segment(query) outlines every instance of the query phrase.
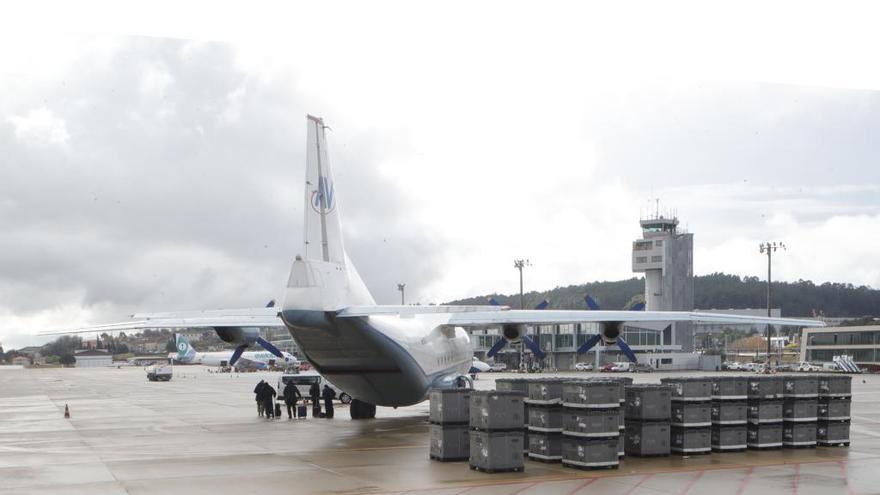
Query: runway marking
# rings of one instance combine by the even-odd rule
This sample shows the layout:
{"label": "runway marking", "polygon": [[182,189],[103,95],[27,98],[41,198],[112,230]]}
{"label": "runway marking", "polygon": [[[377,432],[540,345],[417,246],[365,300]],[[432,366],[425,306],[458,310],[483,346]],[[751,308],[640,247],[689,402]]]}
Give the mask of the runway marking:
{"label": "runway marking", "polygon": [[697,472],[687,484],[683,490],[680,495],[686,495],[700,478],[702,477],[706,470],[702,470]]}
{"label": "runway marking", "polygon": [[737,495],[741,495],[750,481],[754,470],[754,466],[748,468],[748,470],[746,475],[737,490]]}
{"label": "runway marking", "polygon": [[629,495],[633,492],[639,487],[646,481],[653,476],[653,472],[648,474],[644,475],[641,480],[624,493],[623,495]]}
{"label": "runway marking", "polygon": [[793,493],[794,495],[798,495],[800,476],[800,464],[795,464],[794,467],[795,473],[793,479]]}
{"label": "runway marking", "polygon": [[845,461],[838,461],[847,490],[847,495],[853,495],[853,490],[850,484],[848,476],[848,472]]}
{"label": "runway marking", "polygon": [[599,479],[601,479],[597,477],[594,477],[589,479],[571,491],[566,494],[567,495],[573,495],[587,486],[591,484]]}
{"label": "runway marking", "polygon": [[539,483],[537,482],[532,482],[524,487],[511,493],[510,495],[515,495],[521,493],[526,490],[533,487]]}

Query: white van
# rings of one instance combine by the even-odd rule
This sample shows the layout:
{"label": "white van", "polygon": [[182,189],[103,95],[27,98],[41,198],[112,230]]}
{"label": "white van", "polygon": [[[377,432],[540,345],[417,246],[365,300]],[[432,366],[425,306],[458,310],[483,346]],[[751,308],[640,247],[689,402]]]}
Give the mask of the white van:
{"label": "white van", "polygon": [[276,400],[283,403],[283,391],[287,384],[292,381],[304,398],[308,398],[310,388],[313,383],[318,383],[319,389],[323,390],[325,384],[329,385],[336,393],[336,399],[345,404],[349,404],[352,400],[351,396],[341,390],[322,376],[316,372],[304,372],[306,373],[288,374],[284,374],[279,378],[276,389],[277,393]]}

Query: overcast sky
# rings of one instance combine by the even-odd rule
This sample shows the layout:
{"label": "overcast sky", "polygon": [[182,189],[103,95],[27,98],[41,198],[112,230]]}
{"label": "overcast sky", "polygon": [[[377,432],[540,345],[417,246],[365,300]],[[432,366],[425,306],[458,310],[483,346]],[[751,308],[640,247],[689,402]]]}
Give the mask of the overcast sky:
{"label": "overcast sky", "polygon": [[863,12],[799,8],[800,21],[781,37],[778,22],[791,14],[782,7],[753,16],[755,4],[729,12],[703,12],[697,4],[659,11],[651,3],[617,11],[512,8],[507,4],[451,4],[435,11],[418,10],[409,3],[270,11],[265,3],[243,13],[208,2],[178,10],[160,1],[157,9],[102,6],[110,24],[100,24],[84,10],[56,11],[65,24],[46,24],[38,4],[4,27],[0,48],[0,339],[7,348],[36,341],[27,335],[44,329],[116,321],[136,311],[260,306],[281,295],[291,261],[300,249],[306,112],[324,117],[332,129],[328,139],[349,253],[379,303],[396,303],[398,282],[406,282],[409,302],[439,302],[491,292],[513,293],[518,287],[513,258],[530,258],[526,290],[631,277],[630,242],[640,235],[638,220],[656,205],[677,211],[683,226],[695,234],[695,272],[765,276],[765,259],[757,253],[760,241],[784,241],[790,249],[776,257],[774,277],[880,286],[880,76],[876,71],[872,18]]}

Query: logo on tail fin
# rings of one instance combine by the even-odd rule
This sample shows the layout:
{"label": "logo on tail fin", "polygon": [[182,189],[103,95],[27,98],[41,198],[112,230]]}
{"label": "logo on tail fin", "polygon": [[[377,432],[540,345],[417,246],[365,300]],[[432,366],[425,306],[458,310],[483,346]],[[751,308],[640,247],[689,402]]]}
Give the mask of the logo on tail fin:
{"label": "logo on tail fin", "polygon": [[195,351],[189,343],[186,337],[180,334],[176,334],[177,358],[180,361],[187,361],[195,355]]}
{"label": "logo on tail fin", "polygon": [[319,177],[318,185],[318,189],[311,192],[311,205],[315,212],[321,213],[323,205],[324,213],[330,213],[335,207],[335,199],[333,182],[328,177]]}

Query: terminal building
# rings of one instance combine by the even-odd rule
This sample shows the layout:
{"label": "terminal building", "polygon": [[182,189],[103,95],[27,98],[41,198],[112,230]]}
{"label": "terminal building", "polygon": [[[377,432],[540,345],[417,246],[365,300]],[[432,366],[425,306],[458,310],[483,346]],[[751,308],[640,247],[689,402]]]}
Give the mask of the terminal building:
{"label": "terminal building", "polygon": [[880,325],[868,325],[864,326],[850,326],[815,328],[803,328],[801,336],[800,361],[805,362],[832,362],[837,356],[848,356],[860,367],[872,369],[880,367]]}

